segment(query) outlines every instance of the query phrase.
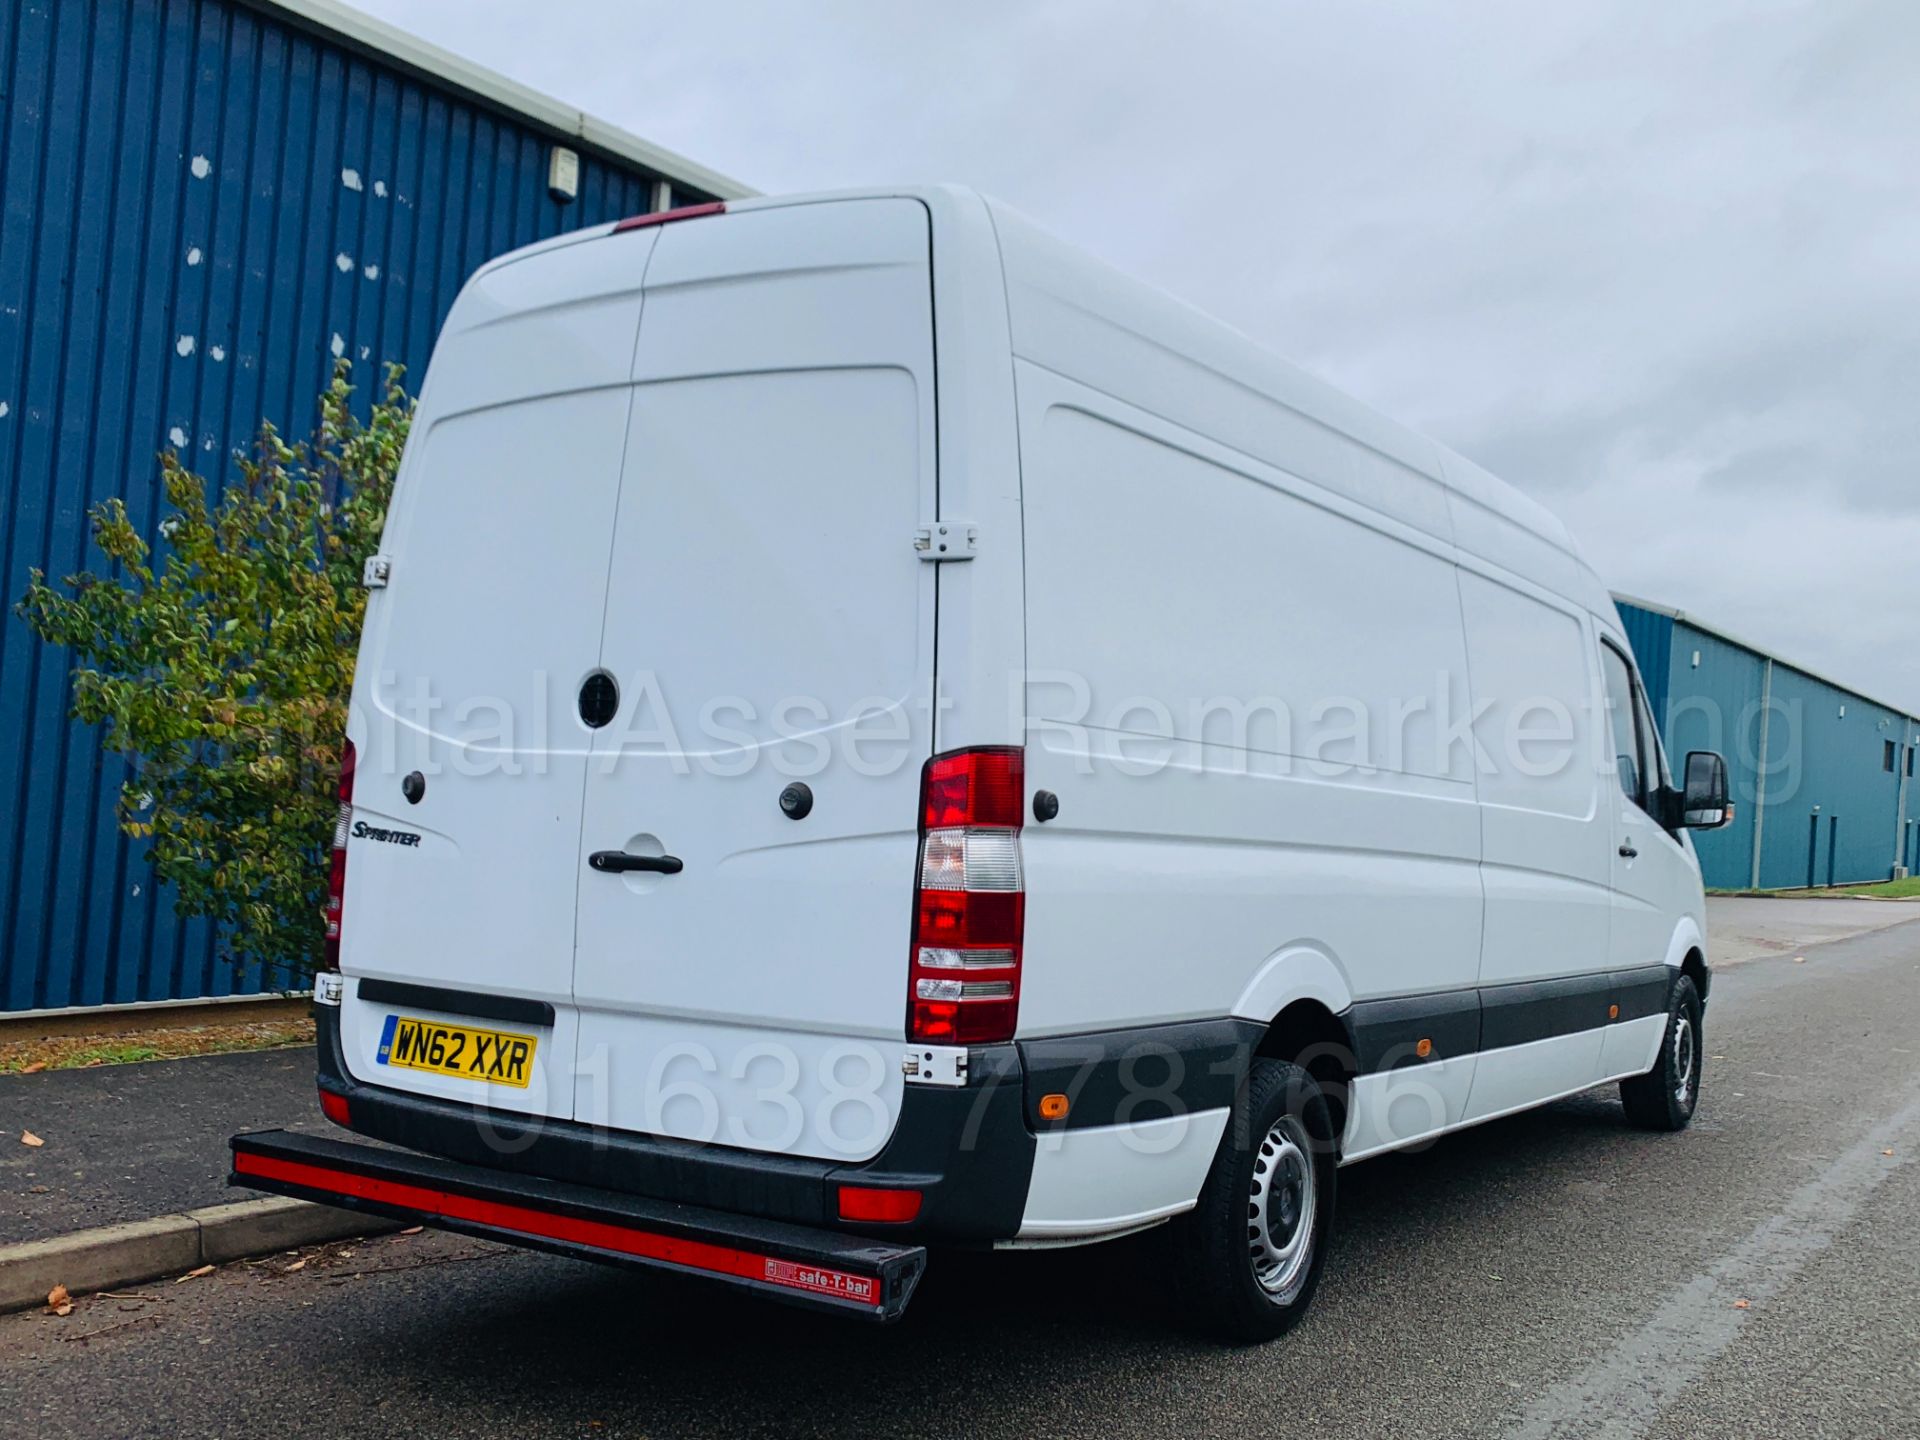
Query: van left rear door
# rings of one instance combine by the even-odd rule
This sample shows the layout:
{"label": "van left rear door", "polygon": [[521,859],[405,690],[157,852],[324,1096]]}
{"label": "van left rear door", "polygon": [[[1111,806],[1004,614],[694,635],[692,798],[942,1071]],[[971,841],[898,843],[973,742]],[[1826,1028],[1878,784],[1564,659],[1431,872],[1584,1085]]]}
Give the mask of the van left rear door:
{"label": "van left rear door", "polygon": [[[348,730],[358,751],[342,930],[342,1038],[348,1071],[364,1083],[558,1119],[572,1115],[576,1019],[572,991],[578,840],[590,735],[576,705],[583,679],[596,667],[612,531],[631,404],[629,369],[653,231],[640,231],[553,247],[482,270],[463,290],[437,344],[383,537],[392,578],[370,596]],[[503,1069],[490,1063],[507,1046],[531,1062]]]}

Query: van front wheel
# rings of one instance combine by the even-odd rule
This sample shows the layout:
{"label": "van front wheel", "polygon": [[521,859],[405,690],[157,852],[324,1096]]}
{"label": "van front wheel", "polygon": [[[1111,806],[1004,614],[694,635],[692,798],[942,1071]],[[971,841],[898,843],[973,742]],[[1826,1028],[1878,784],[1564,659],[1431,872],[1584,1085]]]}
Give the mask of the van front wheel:
{"label": "van front wheel", "polygon": [[1705,1059],[1702,1041],[1702,1006],[1693,979],[1681,974],[1672,986],[1665,1038],[1653,1068],[1644,1075],[1629,1078],[1619,1083],[1625,1116],[1637,1127],[1660,1131],[1679,1131],[1689,1124],[1698,1101],[1702,1063]]}
{"label": "van front wheel", "polygon": [[1195,1326],[1234,1343],[1254,1343],[1275,1338],[1300,1321],[1309,1306],[1323,1267],[1335,1206],[1337,1159],[1329,1107],[1320,1086],[1305,1069],[1287,1062],[1255,1060],[1194,1209],[1169,1225],[1172,1277],[1183,1311]]}

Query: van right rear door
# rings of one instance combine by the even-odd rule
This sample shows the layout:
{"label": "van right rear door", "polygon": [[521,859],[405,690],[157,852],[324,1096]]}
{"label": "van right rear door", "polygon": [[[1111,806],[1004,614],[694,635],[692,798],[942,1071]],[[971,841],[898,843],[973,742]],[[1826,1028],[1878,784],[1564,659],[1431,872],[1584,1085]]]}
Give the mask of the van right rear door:
{"label": "van right rear door", "polygon": [[[666,226],[649,267],[599,663],[621,688],[618,714],[593,740],[576,865],[580,885],[574,992],[580,1021],[575,1119],[599,1125],[792,1155],[855,1161],[875,1155],[890,1135],[900,1106],[920,773],[929,752],[936,566],[918,558],[913,532],[935,513],[935,428],[929,216],[918,200],[877,198],[758,209]],[[674,871],[605,869],[607,856],[679,861]],[[781,804],[788,785],[806,786],[809,808],[797,817]]]}

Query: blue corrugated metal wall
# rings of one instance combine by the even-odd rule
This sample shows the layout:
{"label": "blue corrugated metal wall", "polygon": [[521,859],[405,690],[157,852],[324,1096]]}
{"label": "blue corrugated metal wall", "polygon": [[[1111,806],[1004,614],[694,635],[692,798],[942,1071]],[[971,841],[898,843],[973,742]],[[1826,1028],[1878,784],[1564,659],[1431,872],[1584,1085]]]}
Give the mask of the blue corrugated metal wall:
{"label": "blue corrugated metal wall", "polygon": [[[1708,886],[1743,889],[1754,882],[1755,835],[1759,833],[1758,885],[1770,889],[1805,886],[1811,873],[1815,885],[1835,884],[1885,880],[1920,842],[1908,820],[1920,807],[1920,793],[1909,779],[1903,805],[1901,781],[1920,730],[1919,720],[1775,660],[1768,692],[1767,656],[1680,619],[1624,602],[1618,606],[1644,676],[1676,771],[1689,749],[1713,749],[1726,756],[1737,813],[1734,825],[1693,835]],[[1762,698],[1766,697],[1765,756],[1760,753]],[[1894,744],[1894,768],[1886,769],[1886,743]],[[1758,803],[1765,766],[1764,808]]]}
{"label": "blue corrugated metal wall", "polygon": [[[216,479],[265,417],[290,434],[306,434],[334,355],[352,357],[365,398],[384,360],[401,361],[418,382],[435,333],[464,277],[488,257],[557,232],[649,209],[651,176],[583,149],[579,199],[563,207],[544,188],[553,135],[237,0],[0,0],[0,579],[9,604],[24,588],[30,565],[61,576],[87,564],[86,508],[116,494],[149,531],[157,519],[157,450],[173,444]],[[9,612],[0,633],[0,1010],[213,995],[260,989],[262,976],[233,971],[206,925],[180,921],[113,819],[122,770],[90,730],[66,722],[68,656],[41,646]],[[676,201],[709,198],[678,188]]]}

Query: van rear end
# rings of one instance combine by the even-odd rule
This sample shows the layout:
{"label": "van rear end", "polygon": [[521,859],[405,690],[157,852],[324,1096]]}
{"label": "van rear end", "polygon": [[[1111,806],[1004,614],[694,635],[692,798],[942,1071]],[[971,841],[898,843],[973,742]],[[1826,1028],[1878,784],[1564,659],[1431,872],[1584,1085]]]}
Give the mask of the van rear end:
{"label": "van rear end", "polygon": [[[991,1242],[1018,1232],[1034,1155],[1015,1052],[1022,928],[1020,751],[1003,679],[1020,665],[1018,484],[1003,305],[987,210],[976,197],[938,192],[747,206],[587,231],[489,264],[465,287],[437,343],[377,564],[355,686],[334,871],[337,972],[321,977],[321,1088],[328,1115],[362,1133],[440,1158],[431,1164],[288,1135],[236,1138],[236,1180],[603,1258],[681,1267],[888,1319],[918,1274],[914,1237]],[[878,1228],[901,1241],[870,1253],[831,1232]]]}

